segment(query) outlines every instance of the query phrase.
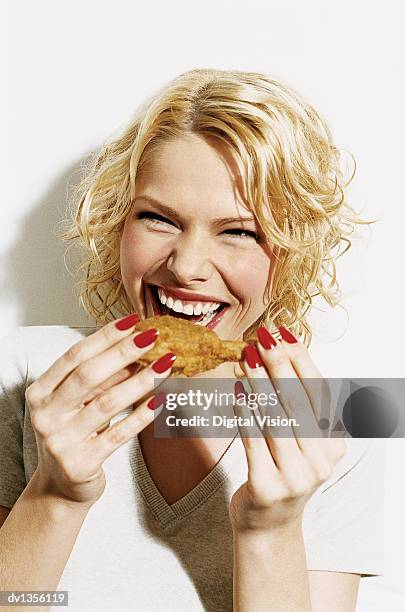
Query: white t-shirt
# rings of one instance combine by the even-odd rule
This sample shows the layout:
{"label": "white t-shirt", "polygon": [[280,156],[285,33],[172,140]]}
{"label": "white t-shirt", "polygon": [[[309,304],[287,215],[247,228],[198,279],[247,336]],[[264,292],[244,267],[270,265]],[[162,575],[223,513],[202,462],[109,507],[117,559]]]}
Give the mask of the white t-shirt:
{"label": "white t-shirt", "polygon": [[[243,445],[238,435],[210,473],[191,491],[172,505],[168,504],[157,489],[147,469],[137,437],[120,447],[103,463],[107,484],[102,497],[90,510],[84,522],[58,587],[69,592],[69,609],[75,612],[132,611],[205,610],[216,612],[232,610],[232,530],[227,516],[231,495],[247,480],[247,463]],[[349,450],[335,467],[333,474],[308,501],[304,511],[303,528],[308,570],[321,570],[357,573],[365,576],[378,575],[384,572],[384,539],[383,534],[385,455],[385,439],[349,439],[345,440]],[[34,472],[37,464],[36,443],[24,397],[26,387],[30,384],[72,345],[95,331],[96,327],[33,326],[17,328],[0,341],[0,505],[12,507]],[[129,408],[113,419],[112,423],[129,413]]]}

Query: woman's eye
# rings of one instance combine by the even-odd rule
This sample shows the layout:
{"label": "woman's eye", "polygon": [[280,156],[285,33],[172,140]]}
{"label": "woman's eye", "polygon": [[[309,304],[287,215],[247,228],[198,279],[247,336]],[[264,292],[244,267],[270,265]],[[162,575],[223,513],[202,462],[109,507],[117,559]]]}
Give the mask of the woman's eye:
{"label": "woman's eye", "polygon": [[232,229],[226,230],[226,233],[231,233],[231,234],[241,238],[248,237],[250,237],[258,241],[260,240],[260,237],[256,232],[248,230],[244,230],[239,228],[234,228]]}
{"label": "woman's eye", "polygon": [[[151,225],[164,223],[169,224],[175,227],[175,224],[166,218],[156,213],[148,211],[141,211],[135,215],[137,219],[147,219],[148,223],[153,224]],[[255,232],[250,230],[246,230],[239,228],[232,228],[234,229],[225,230],[225,232],[238,238],[252,238],[258,242],[260,241],[260,236]]]}
{"label": "woman's eye", "polygon": [[150,222],[153,224],[156,223],[166,223],[172,225],[174,225],[171,221],[162,216],[158,214],[147,211],[142,211],[138,213],[137,213],[136,217],[137,219],[141,219],[145,218]]}

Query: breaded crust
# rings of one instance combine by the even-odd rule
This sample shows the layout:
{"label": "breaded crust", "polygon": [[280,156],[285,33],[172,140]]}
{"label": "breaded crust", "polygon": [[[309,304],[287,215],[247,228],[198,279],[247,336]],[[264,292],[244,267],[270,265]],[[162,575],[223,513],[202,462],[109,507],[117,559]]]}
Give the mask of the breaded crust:
{"label": "breaded crust", "polygon": [[159,330],[159,335],[154,347],[145,354],[138,362],[143,365],[147,365],[169,352],[173,352],[177,357],[173,365],[172,375],[179,375],[192,376],[215,368],[225,362],[242,361],[242,352],[247,343],[242,341],[222,341],[214,331],[186,320],[167,315],[150,317],[135,324],[135,331],[143,331],[150,328],[155,328]]}

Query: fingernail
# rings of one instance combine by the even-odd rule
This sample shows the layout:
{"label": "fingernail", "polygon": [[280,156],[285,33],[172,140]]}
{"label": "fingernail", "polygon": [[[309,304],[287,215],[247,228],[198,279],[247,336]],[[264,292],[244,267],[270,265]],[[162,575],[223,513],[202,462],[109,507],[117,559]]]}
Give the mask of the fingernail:
{"label": "fingernail", "polygon": [[177,356],[170,352],[160,358],[152,365],[152,369],[157,373],[162,373],[169,369],[173,364]]}
{"label": "fingernail", "polygon": [[135,313],[133,313],[119,320],[115,323],[115,327],[119,330],[121,331],[126,330],[135,325],[140,319],[139,315]]}
{"label": "fingernail", "polygon": [[260,343],[264,349],[269,349],[273,348],[277,346],[277,343],[274,337],[268,331],[264,326],[262,326],[257,329],[257,335]]}
{"label": "fingernail", "polygon": [[260,367],[264,365],[262,360],[256,348],[252,345],[247,345],[244,350],[244,358],[250,368],[254,369]]}
{"label": "fingernail", "polygon": [[295,343],[298,341],[297,340],[292,333],[283,326],[280,326],[279,329],[280,334],[283,340],[284,340],[289,343]]}
{"label": "fingernail", "polygon": [[166,394],[167,393],[161,392],[151,398],[147,404],[148,408],[152,410],[154,410],[161,406],[165,402],[166,398]]}
{"label": "fingernail", "polygon": [[134,339],[135,345],[139,348],[143,348],[153,343],[157,338],[159,332],[156,328],[151,328],[136,335]]}
{"label": "fingernail", "polygon": [[235,395],[237,399],[242,398],[245,396],[245,392],[243,384],[241,381],[236,381],[234,387]]}

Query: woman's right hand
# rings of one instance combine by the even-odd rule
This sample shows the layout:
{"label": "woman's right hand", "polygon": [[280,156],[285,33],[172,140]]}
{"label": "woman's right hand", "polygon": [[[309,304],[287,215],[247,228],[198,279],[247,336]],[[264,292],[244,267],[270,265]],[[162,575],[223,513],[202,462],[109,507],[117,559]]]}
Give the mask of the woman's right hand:
{"label": "woman's right hand", "polygon": [[[107,324],[99,330],[75,344],[60,357],[36,380],[28,387],[25,394],[38,447],[38,465],[35,473],[40,490],[45,495],[51,495],[68,502],[91,505],[101,497],[105,487],[105,475],[101,465],[114,451],[135,436],[153,421],[154,412],[148,405],[155,380],[160,378],[164,380],[169,376],[175,357],[171,352],[134,374],[139,367],[134,362],[154,346],[158,331],[153,337],[153,330],[133,333],[136,320],[126,317],[117,323],[127,320],[133,325],[125,330],[119,329],[116,321]],[[140,401],[133,412],[109,428],[110,420],[122,410]]]}

